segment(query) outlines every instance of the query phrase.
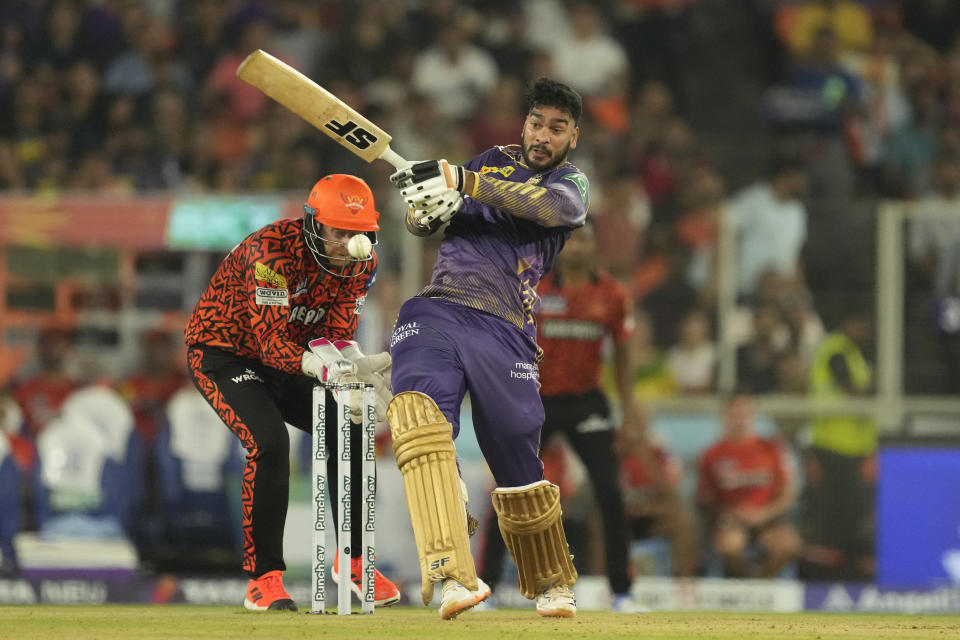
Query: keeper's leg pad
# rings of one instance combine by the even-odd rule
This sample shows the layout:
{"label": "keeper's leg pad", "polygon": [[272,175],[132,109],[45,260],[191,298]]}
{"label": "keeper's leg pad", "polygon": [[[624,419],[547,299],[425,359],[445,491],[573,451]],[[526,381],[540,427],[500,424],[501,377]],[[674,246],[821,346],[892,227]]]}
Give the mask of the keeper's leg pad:
{"label": "keeper's leg pad", "polygon": [[493,505],[498,517],[500,531],[518,569],[518,587],[524,597],[532,599],[548,588],[555,586],[574,586],[578,575],[573,563],[562,525],[559,488],[545,479],[531,484],[519,487],[497,487],[492,494]]}
{"label": "keeper's leg pad", "polygon": [[433,596],[433,583],[450,576],[472,591],[478,589],[477,575],[469,544],[467,520],[451,426],[432,399],[423,393],[407,391],[394,396],[387,409],[387,416],[391,429],[395,458],[403,476],[405,492],[414,532],[421,569],[423,602],[428,605]]}

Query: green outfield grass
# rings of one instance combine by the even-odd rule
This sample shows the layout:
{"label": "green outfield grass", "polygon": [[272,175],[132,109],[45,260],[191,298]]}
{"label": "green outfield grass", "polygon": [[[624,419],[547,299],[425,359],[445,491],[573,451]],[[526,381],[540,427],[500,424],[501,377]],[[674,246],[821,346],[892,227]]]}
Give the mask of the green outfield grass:
{"label": "green outfield grass", "polygon": [[45,639],[55,640],[174,639],[234,640],[323,638],[350,639],[462,638],[523,640],[534,638],[732,639],[869,639],[960,638],[960,616],[871,615],[863,614],[749,614],[689,612],[622,615],[603,612],[582,612],[573,620],[543,619],[530,610],[503,610],[467,613],[455,621],[441,622],[435,609],[406,607],[379,610],[374,616],[317,616],[285,612],[254,613],[235,607],[119,605],[101,606],[37,606],[0,606],[0,637],[22,640]]}

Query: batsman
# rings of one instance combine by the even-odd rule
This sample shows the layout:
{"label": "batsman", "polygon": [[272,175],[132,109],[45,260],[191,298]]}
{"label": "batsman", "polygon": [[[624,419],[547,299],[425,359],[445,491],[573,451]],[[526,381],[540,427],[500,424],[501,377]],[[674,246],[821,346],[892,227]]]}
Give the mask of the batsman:
{"label": "batsman", "polygon": [[[196,306],[185,330],[189,369],[195,385],[248,452],[242,480],[243,568],[250,578],[244,604],[250,610],[297,610],[283,583],[283,537],[289,494],[289,437],[285,423],[311,434],[313,385],[318,382],[336,382],[349,375],[376,387],[378,419],[382,419],[391,394],[388,383],[390,356],[386,353],[365,356],[353,340],[363,302],[376,277],[377,257],[373,247],[379,227],[373,196],[366,182],[351,175],[333,174],[320,179],[311,190],[301,219],[282,219],[255,231],[234,248],[222,262]],[[350,589],[361,597],[361,491],[354,491],[352,507]],[[397,587],[375,570],[375,605],[386,606],[400,601]],[[361,454],[352,455],[352,476],[360,477]],[[331,505],[337,522],[337,483],[331,483]],[[361,444],[359,417],[353,424],[352,443]],[[328,414],[336,416],[336,402],[328,391],[326,401]],[[329,430],[328,450],[336,451],[337,430]],[[332,574],[334,581],[344,579],[335,561]]]}
{"label": "batsman", "polygon": [[577,578],[561,522],[558,487],[544,480],[539,448],[544,411],[538,390],[540,350],[536,342],[537,284],[550,268],[572,230],[584,224],[589,202],[589,184],[585,176],[566,158],[577,145],[582,104],[580,96],[569,86],[541,77],[526,90],[526,115],[519,144],[493,147],[459,167],[442,160],[418,162],[390,176],[408,207],[405,227],[416,236],[428,236],[448,222],[429,284],[402,305],[391,340],[393,398],[387,410],[397,462],[402,472],[420,561],[423,603],[431,602],[435,582],[442,582],[440,616],[448,620],[488,598],[491,589],[478,578],[469,546],[465,488],[459,477],[454,440],[459,432],[460,406],[469,391],[477,440],[498,486],[491,495],[504,539],[518,567],[520,593],[535,601],[540,616],[573,617],[577,607],[572,588]]}

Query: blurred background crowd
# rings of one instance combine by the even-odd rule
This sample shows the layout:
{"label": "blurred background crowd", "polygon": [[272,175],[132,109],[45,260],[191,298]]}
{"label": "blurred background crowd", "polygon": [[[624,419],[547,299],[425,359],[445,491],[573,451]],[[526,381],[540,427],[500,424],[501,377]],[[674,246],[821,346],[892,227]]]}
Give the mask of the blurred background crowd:
{"label": "blurred background crowd", "polygon": [[[384,342],[401,296],[394,275],[400,268],[401,211],[388,189],[386,163],[365,164],[234,76],[240,60],[259,47],[295,66],[388,131],[406,158],[444,158],[461,163],[493,145],[519,142],[524,84],[542,74],[567,82],[584,96],[582,136],[570,159],[590,178],[598,262],[627,288],[635,304],[636,328],[632,340],[637,398],[644,403],[737,390],[750,394],[873,394],[877,211],[882,199],[896,199],[955,213],[960,201],[960,5],[950,0],[534,0],[276,1],[208,0],[6,0],[0,11],[0,194],[51,197],[73,192],[100,195],[303,193],[326,172],[353,173],[369,181],[383,216],[378,324],[368,335]],[[52,325],[41,334],[20,331],[13,340],[36,339],[37,350],[6,381],[1,423],[17,466],[27,477],[43,434],[73,391],[93,381],[117,390],[133,412],[135,430],[146,449],[170,452],[168,407],[185,380],[178,323],[193,305],[188,296],[160,301],[147,288],[136,303],[163,309],[163,321],[143,334],[140,353],[118,370],[72,356],[71,344],[100,343],[74,326]],[[801,420],[757,421],[762,432],[792,448],[784,468],[803,472],[805,548],[809,576],[826,566],[848,576],[871,577],[870,491],[876,436],[861,418],[840,416],[830,424]],[[960,222],[935,218],[911,224],[906,243],[905,340],[912,356],[904,361],[906,391],[930,394],[956,392],[960,381]],[[678,443],[669,424],[640,434],[621,434],[626,495],[676,496],[655,533],[674,541],[674,549],[697,549],[692,485],[697,483],[697,458],[730,418],[719,409],[701,435]],[[717,382],[723,354],[718,348],[718,264],[724,215],[736,246],[732,310],[724,319],[735,349],[732,383]],[[200,261],[158,252],[134,260],[139,273],[166,273],[185,289],[198,291],[223,252]],[[849,488],[851,540],[832,540],[820,506],[829,492],[833,455]],[[154,456],[145,471],[148,508],[160,514],[162,461]],[[20,493],[20,529],[43,525],[32,494]],[[706,572],[710,557],[696,552],[671,564],[680,573]],[[161,524],[134,517],[137,541],[158,541]],[[103,292],[78,297],[77,306],[116,308],[119,302]],[[572,479],[568,500],[577,496],[577,473],[561,466]],[[659,459],[661,472],[630,471]],[[6,246],[9,271],[22,249]],[[31,263],[58,260],[28,252]]]}

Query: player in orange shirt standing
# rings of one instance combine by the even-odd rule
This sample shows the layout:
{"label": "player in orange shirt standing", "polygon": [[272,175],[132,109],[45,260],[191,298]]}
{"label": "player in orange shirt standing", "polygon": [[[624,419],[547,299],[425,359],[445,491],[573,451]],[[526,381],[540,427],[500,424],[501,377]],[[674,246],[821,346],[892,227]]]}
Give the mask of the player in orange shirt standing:
{"label": "player in orange shirt standing", "polygon": [[[604,341],[612,340],[618,394],[625,424],[638,421],[638,413],[632,397],[631,369],[628,356],[628,341],[632,327],[632,306],[624,287],[607,273],[595,267],[596,246],[593,227],[589,220],[584,226],[574,231],[559,255],[554,269],[541,280],[537,290],[542,302],[538,320],[538,342],[544,353],[540,366],[541,394],[546,414],[541,436],[541,450],[552,436],[563,434],[586,467],[603,518],[607,573],[613,598],[610,606],[614,611],[637,612],[644,610],[629,595],[631,580],[628,574],[627,529],[614,440],[616,426],[608,400],[601,388]],[[495,584],[499,570],[495,552],[485,556],[483,578],[489,584]],[[494,516],[487,532],[488,544],[493,551],[499,543]],[[585,554],[586,550],[571,549],[574,554]]]}
{"label": "player in orange shirt standing", "polygon": [[[376,275],[377,257],[373,250],[379,218],[368,184],[352,175],[333,174],[316,182],[305,204],[303,219],[274,221],[247,237],[224,259],[195,308],[187,326],[188,364],[195,385],[248,451],[242,482],[243,568],[250,578],[244,606],[252,610],[297,610],[283,583],[283,535],[289,495],[289,438],[285,422],[310,434],[312,430],[312,389],[316,379],[326,383],[350,374],[376,387],[378,419],[383,420],[389,396],[389,353],[364,356],[353,340],[362,306]],[[360,596],[361,491],[353,492],[352,590]],[[375,602],[379,607],[397,603],[399,590],[377,570],[375,574]],[[339,503],[335,483],[330,484],[333,521],[337,521]],[[352,455],[352,477],[360,477],[361,454]],[[328,451],[336,451],[337,431],[328,429]],[[337,415],[331,392],[326,394],[328,415]],[[359,423],[353,423],[351,442],[360,445]],[[339,568],[335,562],[331,577],[340,582]]]}
{"label": "player in orange shirt standing", "polygon": [[[724,419],[724,432],[722,438],[704,452],[700,462],[697,502],[709,520],[713,549],[723,558],[725,575],[736,577],[773,577],[799,553],[800,539],[796,530],[786,517],[786,512],[795,503],[797,495],[792,483],[792,464],[783,447],[777,442],[757,436],[754,429],[754,403],[751,395],[735,394],[727,402]],[[752,547],[760,551],[759,558],[749,552]]]}

